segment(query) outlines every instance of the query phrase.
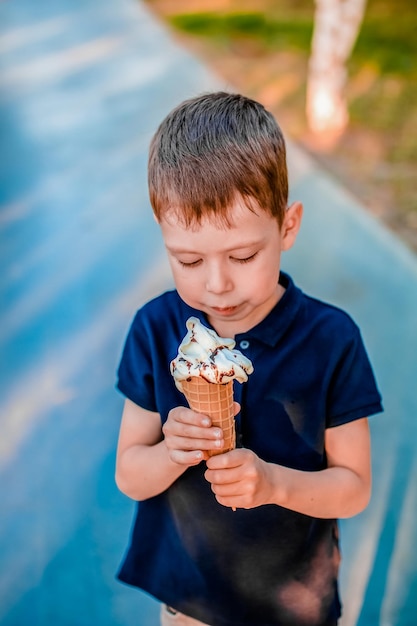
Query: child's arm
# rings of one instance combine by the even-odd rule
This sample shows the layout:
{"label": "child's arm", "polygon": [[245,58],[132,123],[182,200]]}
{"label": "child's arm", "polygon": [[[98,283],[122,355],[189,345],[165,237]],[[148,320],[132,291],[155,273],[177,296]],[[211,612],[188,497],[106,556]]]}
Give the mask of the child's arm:
{"label": "child's arm", "polygon": [[116,464],[116,483],[120,490],[134,500],[143,500],[163,492],[190,466],[195,465],[208,456],[205,451],[223,443],[220,429],[211,427],[210,419],[206,416],[196,413],[185,407],[178,407],[170,411],[167,420],[162,429],[160,414],[142,408],[129,400],[126,400],[123,413],[119,436]]}
{"label": "child's arm", "polygon": [[340,518],[353,516],[363,510],[368,504],[371,489],[370,444],[368,420],[364,418],[344,425],[326,430],[325,442],[328,465],[326,469],[314,472],[299,471],[263,461],[250,450],[237,449],[228,453],[210,458],[207,463],[206,477],[212,484],[212,488],[219,502],[226,506],[240,508],[251,508],[264,504],[277,504],[295,511],[318,518]]}

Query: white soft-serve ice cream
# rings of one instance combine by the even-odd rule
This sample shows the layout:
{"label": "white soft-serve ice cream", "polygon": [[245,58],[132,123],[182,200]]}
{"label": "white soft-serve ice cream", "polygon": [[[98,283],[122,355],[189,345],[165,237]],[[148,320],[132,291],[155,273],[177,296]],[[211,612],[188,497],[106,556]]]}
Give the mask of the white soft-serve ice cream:
{"label": "white soft-serve ice cream", "polygon": [[177,387],[186,397],[191,408],[210,417],[214,426],[218,426],[223,429],[224,449],[208,451],[210,455],[218,454],[233,449],[235,445],[235,431],[233,397],[233,380],[243,383],[253,371],[253,366],[250,360],[239,351],[234,349],[235,343],[233,339],[219,337],[214,330],[208,329],[196,317],[192,317],[187,320],[186,324],[188,331],[179,347],[177,356],[171,363],[170,368]]}
{"label": "white soft-serve ice cream", "polygon": [[218,384],[226,384],[232,380],[236,380],[241,383],[246,382],[249,374],[253,372],[253,366],[250,360],[238,350],[233,349],[236,344],[233,339],[219,337],[215,331],[205,327],[197,317],[190,317],[186,323],[188,331],[179,347],[177,356],[171,363],[171,372],[179,390],[183,391],[183,382],[191,377],[200,377],[209,383]]}

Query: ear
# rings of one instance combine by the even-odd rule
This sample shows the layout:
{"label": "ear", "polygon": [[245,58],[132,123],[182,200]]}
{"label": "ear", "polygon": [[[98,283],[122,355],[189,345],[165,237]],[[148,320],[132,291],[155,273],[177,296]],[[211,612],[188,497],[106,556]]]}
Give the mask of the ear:
{"label": "ear", "polygon": [[282,250],[284,251],[288,250],[293,246],[300,228],[303,214],[303,207],[302,202],[296,201],[287,208],[283,224],[281,229],[282,245]]}

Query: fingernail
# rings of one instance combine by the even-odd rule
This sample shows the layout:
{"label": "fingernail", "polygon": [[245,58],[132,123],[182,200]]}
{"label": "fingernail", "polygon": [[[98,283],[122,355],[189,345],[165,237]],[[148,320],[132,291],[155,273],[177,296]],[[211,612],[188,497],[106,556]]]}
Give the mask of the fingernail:
{"label": "fingernail", "polygon": [[206,427],[210,426],[210,420],[207,418],[203,418],[202,423],[202,425]]}
{"label": "fingernail", "polygon": [[222,434],[222,431],[220,430],[216,430],[215,433],[215,437],[217,438],[221,438]]}

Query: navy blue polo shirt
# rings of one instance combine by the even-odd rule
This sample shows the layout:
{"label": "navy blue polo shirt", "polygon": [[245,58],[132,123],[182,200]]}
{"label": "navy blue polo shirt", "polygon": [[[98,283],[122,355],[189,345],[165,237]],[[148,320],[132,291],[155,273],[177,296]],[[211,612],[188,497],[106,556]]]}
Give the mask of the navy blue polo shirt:
{"label": "navy blue polo shirt", "polygon": [[[218,504],[204,476],[205,463],[188,469],[166,492],[138,504],[129,547],[119,573],[120,580],[140,588],[181,612],[212,626],[329,626],[335,624],[341,612],[337,586],[339,555],[337,520],[312,518],[272,504],[235,512]],[[324,430],[382,411],[381,400],[358,327],[344,311],[307,296],[295,286],[288,275],[281,273],[280,280],[286,291],[269,315],[253,329],[235,337],[237,347],[253,361],[254,371],[244,385],[235,382],[235,398],[242,406],[236,422],[239,444],[252,450],[264,460],[307,471],[316,471],[325,467]],[[173,407],[187,403],[175,386],[169,367],[186,332],[186,320],[193,315],[209,326],[204,314],[186,305],[175,291],[170,291],[146,304],[136,315],[129,331],[118,372],[118,388],[128,398],[143,408],[160,413],[162,424]]]}

